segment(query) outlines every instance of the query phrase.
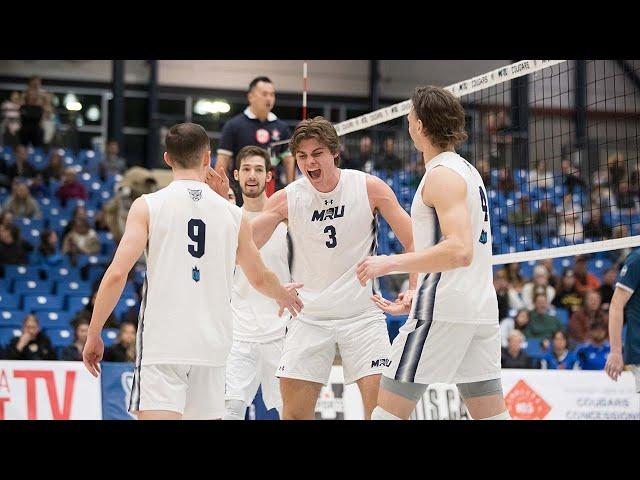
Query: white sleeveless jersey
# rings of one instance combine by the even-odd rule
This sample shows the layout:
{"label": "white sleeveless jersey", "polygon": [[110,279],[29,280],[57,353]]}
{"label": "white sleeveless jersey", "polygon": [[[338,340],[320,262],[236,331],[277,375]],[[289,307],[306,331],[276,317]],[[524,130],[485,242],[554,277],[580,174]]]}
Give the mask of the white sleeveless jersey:
{"label": "white sleeveless jersey", "polygon": [[428,175],[435,167],[448,168],[459,174],[467,184],[467,204],[471,218],[473,245],[473,257],[471,265],[440,273],[420,274],[417,292],[413,302],[411,314],[425,320],[431,318],[441,321],[481,324],[492,324],[498,322],[497,296],[493,285],[492,264],[492,242],[486,190],[481,177],[475,168],[455,152],[443,152],[432,159],[426,166],[426,171],[414,197],[411,209],[411,213],[415,250],[420,251],[432,246],[441,241],[441,234],[435,209],[424,204],[422,197],[422,190]]}
{"label": "white sleeveless jersey", "polygon": [[[286,320],[289,316],[287,310],[280,318],[277,314],[279,308],[276,301],[263,295],[251,286],[240,266],[237,266],[234,274],[232,304],[234,328],[233,333],[234,340],[249,342],[265,343],[284,338],[285,334]],[[282,284],[292,282],[289,270],[289,253],[286,224],[280,223],[269,240],[259,251],[266,266],[276,274]],[[262,212],[248,212],[243,209],[243,214],[249,221],[256,217]]]}
{"label": "white sleeveless jersey", "polygon": [[176,180],[158,192],[143,195],[150,211],[149,236],[146,253],[147,267],[142,304],[140,310],[137,343],[137,365],[164,364],[183,364],[213,366],[224,366],[232,343],[233,326],[231,306],[232,286],[242,211],[211,190],[205,183],[191,180]]}
{"label": "white sleeveless jersey", "polygon": [[305,319],[314,321],[356,318],[380,313],[370,299],[373,284],[369,281],[364,288],[359,284],[356,274],[357,263],[376,250],[376,222],[370,207],[366,185],[366,173],[341,168],[339,183],[332,192],[324,193],[317,191],[305,176],[286,187],[288,207],[288,229],[292,242],[291,269],[292,281],[305,284],[298,292],[304,304],[302,314]]}

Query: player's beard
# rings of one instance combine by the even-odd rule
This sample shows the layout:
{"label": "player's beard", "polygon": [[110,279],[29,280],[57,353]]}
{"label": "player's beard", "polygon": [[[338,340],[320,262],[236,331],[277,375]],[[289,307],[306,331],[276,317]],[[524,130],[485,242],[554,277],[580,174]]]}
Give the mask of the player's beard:
{"label": "player's beard", "polygon": [[247,192],[246,190],[247,188],[245,184],[244,188],[242,187],[241,186],[242,194],[245,196],[249,198],[256,198],[260,197],[265,190],[266,188],[266,182],[263,184],[257,186],[262,187],[252,192]]}

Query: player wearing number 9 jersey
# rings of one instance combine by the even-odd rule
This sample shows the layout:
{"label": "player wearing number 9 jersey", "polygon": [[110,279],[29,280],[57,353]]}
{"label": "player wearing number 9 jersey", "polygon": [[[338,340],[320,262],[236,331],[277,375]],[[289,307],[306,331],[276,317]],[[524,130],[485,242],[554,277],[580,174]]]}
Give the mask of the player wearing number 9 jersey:
{"label": "player wearing number 9 jersey", "polygon": [[[441,88],[429,86],[416,89],[408,117],[410,135],[417,149],[423,153],[425,173],[412,203],[411,214],[416,252],[392,256],[369,257],[358,265],[358,277],[363,282],[392,271],[420,273],[418,285],[408,319],[393,342],[391,360],[382,378],[378,403],[372,419],[407,419],[430,383],[456,383],[472,418],[505,419],[509,417],[504,401],[500,377],[500,341],[497,298],[492,279],[492,255],[490,223],[485,186],[477,170],[454,151],[457,144],[466,139],[464,110],[453,94]],[[374,300],[383,310],[398,313],[388,301],[375,296]]]}
{"label": "player wearing number 9 jersey", "polygon": [[358,171],[338,168],[339,156],[338,136],[332,124],[321,117],[301,122],[296,128],[290,143],[290,149],[304,177],[294,182],[268,199],[262,214],[252,221],[255,242],[259,247],[267,241],[281,222],[286,222],[291,241],[291,276],[293,281],[305,284],[299,292],[305,306],[304,314],[289,323],[285,338],[284,351],[277,371],[283,399],[283,419],[314,419],[315,406],[320,389],[328,380],[337,346],[340,352],[346,384],[357,382],[363,398],[365,415],[368,419],[375,405],[381,372],[388,360],[390,343],[384,315],[369,300],[373,290],[372,282],[360,286],[355,274],[356,263],[376,251],[376,216],[378,212],[385,218],[407,251],[413,251],[410,219],[387,184],[378,178]]}
{"label": "player wearing number 9 jersey", "polygon": [[95,376],[103,351],[100,331],[122,292],[129,271],[144,250],[147,267],[140,310],[136,347],[136,363],[129,411],[142,419],[217,419],[224,415],[225,364],[232,344],[232,313],[230,304],[234,269],[237,262],[254,288],[277,301],[280,308],[287,308],[295,315],[301,308],[294,285],[282,286],[275,274],[266,268],[253,241],[248,221],[242,218],[241,210],[226,200],[228,185],[221,181],[215,191],[204,182],[210,169],[209,137],[201,126],[187,123],[173,126],[166,137],[165,161],[173,169],[173,181],[160,191],[143,196],[135,201],[128,216],[124,236],[99,288],[83,357],[86,366]]}

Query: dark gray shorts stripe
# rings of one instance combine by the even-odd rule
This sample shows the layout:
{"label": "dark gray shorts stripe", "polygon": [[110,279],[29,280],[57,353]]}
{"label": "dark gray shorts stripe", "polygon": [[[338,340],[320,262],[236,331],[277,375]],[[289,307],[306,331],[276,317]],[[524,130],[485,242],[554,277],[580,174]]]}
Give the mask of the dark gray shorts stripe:
{"label": "dark gray shorts stripe", "polygon": [[436,289],[440,277],[440,273],[434,273],[425,278],[417,294],[415,315],[416,321],[416,325],[414,331],[407,336],[406,341],[394,379],[407,382],[414,381],[422,350],[426,341],[432,323]]}
{"label": "dark gray shorts stripe", "polygon": [[143,342],[144,316],[146,310],[148,287],[148,278],[146,274],[143,286],[143,295],[138,320],[138,329],[136,337],[136,351],[137,351],[135,368],[129,407],[129,412],[139,410],[140,402],[141,362],[142,364]]}

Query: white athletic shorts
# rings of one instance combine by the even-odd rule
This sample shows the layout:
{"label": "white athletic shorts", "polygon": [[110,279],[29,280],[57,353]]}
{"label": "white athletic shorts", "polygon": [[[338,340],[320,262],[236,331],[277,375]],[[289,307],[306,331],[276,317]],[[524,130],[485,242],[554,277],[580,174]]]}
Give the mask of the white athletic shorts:
{"label": "white athletic shorts", "polygon": [[260,385],[262,386],[262,398],[267,409],[276,408],[282,412],[282,402],[279,385],[279,380],[276,376],[276,371],[279,365],[284,345],[284,338],[273,342],[261,343],[234,341],[227,361],[226,372],[226,400],[241,400],[247,405],[251,404]]}
{"label": "white athletic shorts", "polygon": [[381,314],[357,319],[330,320],[310,322],[299,316],[289,321],[285,339],[283,355],[277,371],[277,377],[304,380],[323,384],[327,384],[336,353],[336,345],[341,355],[345,384],[350,384],[366,376],[382,373],[385,365],[389,362],[390,344],[385,315]]}
{"label": "white athletic shorts", "polygon": [[636,392],[640,394],[640,365],[630,365],[630,367],[635,379]]}
{"label": "white athletic shorts", "polygon": [[221,419],[225,411],[224,401],[225,387],[225,367],[198,366],[190,365],[158,364],[156,365],[143,365],[135,370],[129,412],[134,414],[138,411],[157,410],[163,410],[177,412],[183,415],[183,419],[195,419],[199,420],[216,419]]}
{"label": "white athletic shorts", "polygon": [[422,322],[418,327],[416,319],[410,318],[400,329],[391,349],[391,363],[384,373],[385,377],[405,382],[411,382],[423,384],[442,383],[467,383],[501,378],[501,339],[499,325],[473,324],[433,320],[432,322]]}

